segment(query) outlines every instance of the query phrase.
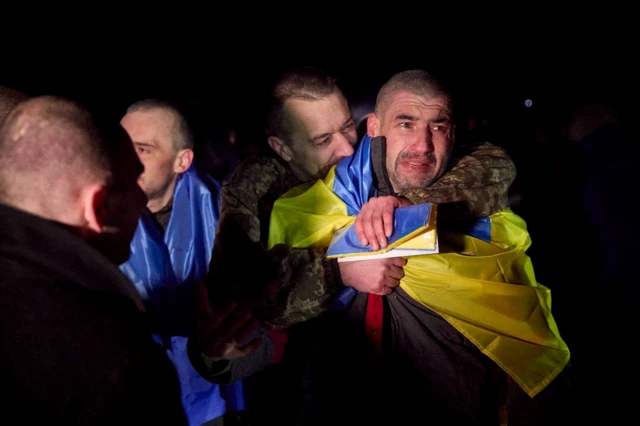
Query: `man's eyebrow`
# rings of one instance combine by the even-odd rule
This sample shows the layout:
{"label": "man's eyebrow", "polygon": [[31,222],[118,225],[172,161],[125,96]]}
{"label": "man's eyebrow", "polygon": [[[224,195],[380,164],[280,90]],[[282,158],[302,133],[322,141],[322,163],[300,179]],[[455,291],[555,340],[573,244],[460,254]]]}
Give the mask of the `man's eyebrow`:
{"label": "man's eyebrow", "polygon": [[[400,121],[418,121],[420,117],[404,113],[396,115],[395,120]],[[432,119],[428,119],[429,123],[442,124],[451,122],[451,118],[446,115],[442,115]]]}
{"label": "man's eyebrow", "polygon": [[400,120],[417,121],[418,119],[418,117],[416,116],[404,113],[400,113],[402,114],[398,114],[394,119],[395,120]]}
{"label": "man's eyebrow", "polygon": [[349,117],[344,121],[342,127],[340,128],[344,128],[347,127],[351,124],[355,122],[354,118],[353,117]]}
{"label": "man's eyebrow", "polygon": [[[321,139],[323,139],[332,135],[334,133],[332,132],[326,132],[312,137],[310,141],[315,142]],[[354,121],[353,117],[350,117],[344,121],[340,129],[342,130],[343,129],[347,127],[352,123],[354,122]]]}
{"label": "man's eyebrow", "polygon": [[331,136],[332,133],[331,132],[327,132],[315,136],[311,138],[311,141],[314,142],[325,138]]}
{"label": "man's eyebrow", "polygon": [[134,145],[138,146],[154,148],[156,147],[156,145],[151,143],[145,142],[141,142],[133,141]]}

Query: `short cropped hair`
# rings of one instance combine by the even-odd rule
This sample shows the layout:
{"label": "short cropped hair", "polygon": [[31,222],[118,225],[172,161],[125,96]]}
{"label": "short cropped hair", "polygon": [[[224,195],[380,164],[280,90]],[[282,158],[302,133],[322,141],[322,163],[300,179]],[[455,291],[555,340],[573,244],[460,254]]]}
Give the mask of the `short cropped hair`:
{"label": "short cropped hair", "polygon": [[376,100],[375,113],[378,116],[383,116],[387,109],[394,95],[401,91],[406,91],[419,96],[427,98],[442,97],[448,101],[449,109],[453,108],[452,96],[446,88],[432,75],[426,71],[422,70],[408,70],[396,74],[389,79],[380,89]]}
{"label": "short cropped hair", "polygon": [[303,66],[290,69],[281,74],[273,86],[269,95],[267,114],[266,132],[268,136],[274,136],[285,137],[289,134],[290,130],[287,124],[287,118],[284,109],[286,101],[292,99],[298,99],[312,101],[322,99],[339,90],[335,79],[322,70],[315,67],[307,66]]}
{"label": "short cropped hair", "polygon": [[194,137],[193,132],[181,108],[175,103],[167,99],[153,98],[138,101],[128,107],[126,113],[141,112],[145,112],[156,109],[162,109],[171,113],[176,118],[176,126],[174,130],[173,146],[176,152],[185,149],[194,149]]}

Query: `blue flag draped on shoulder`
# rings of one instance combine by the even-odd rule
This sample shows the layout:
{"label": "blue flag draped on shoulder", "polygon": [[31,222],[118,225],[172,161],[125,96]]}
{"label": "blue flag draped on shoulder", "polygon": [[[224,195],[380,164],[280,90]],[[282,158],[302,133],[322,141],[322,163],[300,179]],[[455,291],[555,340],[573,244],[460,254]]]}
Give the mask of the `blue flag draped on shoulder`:
{"label": "blue flag draped on shoulder", "polygon": [[[508,209],[482,219],[466,234],[437,229],[440,253],[407,257],[404,277],[399,284],[415,300],[439,314],[502,368],[533,398],[560,373],[569,361],[570,353],[559,332],[551,312],[551,295],[549,289],[536,281],[532,264],[526,252],[531,243],[525,221]],[[328,247],[334,232],[343,227],[352,224],[361,206],[378,193],[374,189],[370,153],[371,138],[365,137],[352,157],[346,158],[331,170],[325,179],[302,185],[283,195],[274,205],[270,225],[269,248],[277,244],[285,244],[291,247]]]}
{"label": "blue flag draped on shoulder", "polygon": [[187,339],[195,320],[195,283],[205,280],[211,256],[217,223],[219,218],[220,185],[212,179],[205,183],[193,166],[180,176],[175,187],[171,217],[163,236],[147,210],[141,216],[135,235],[131,243],[131,257],[120,268],[131,280],[141,295],[156,322],[157,333],[154,337],[165,349],[177,372],[181,388],[182,400],[190,425],[199,425],[222,415],[227,411],[245,409],[242,381],[226,386],[218,386],[202,378],[192,366],[187,354]]}

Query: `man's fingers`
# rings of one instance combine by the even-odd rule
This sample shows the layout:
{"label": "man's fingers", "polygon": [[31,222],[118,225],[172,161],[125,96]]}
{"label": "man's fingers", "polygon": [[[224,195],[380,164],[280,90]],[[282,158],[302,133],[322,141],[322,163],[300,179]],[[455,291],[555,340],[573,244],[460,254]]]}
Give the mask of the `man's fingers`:
{"label": "man's fingers", "polygon": [[403,278],[405,274],[404,273],[404,268],[400,267],[393,265],[392,264],[389,268],[387,275],[391,280],[397,281]]}
{"label": "man's fingers", "polygon": [[375,294],[382,296],[385,296],[391,294],[392,290],[392,288],[385,286],[384,285],[381,289],[374,293]]}
{"label": "man's fingers", "polygon": [[262,340],[259,338],[255,338],[247,344],[238,349],[242,357],[252,352],[256,349],[262,344]]}
{"label": "man's fingers", "polygon": [[250,342],[246,345],[240,346],[235,341],[222,343],[218,350],[218,358],[221,358],[229,360],[239,358],[247,355],[252,352],[259,347],[262,343],[261,338],[255,338]]}
{"label": "man's fingers", "polygon": [[374,226],[374,221],[375,219],[373,215],[374,213],[370,207],[365,206],[359,215],[359,219],[361,219],[362,228],[365,238],[373,251],[377,251],[379,249],[379,245],[376,233]]}
{"label": "man's fingers", "polygon": [[373,217],[373,225],[377,240],[380,248],[386,248],[387,244],[386,225],[384,222],[384,211],[378,211]]}
{"label": "man's fingers", "polygon": [[388,288],[392,289],[399,286],[400,282],[400,280],[398,279],[390,278],[390,277],[385,280],[385,287]]}
{"label": "man's fingers", "polygon": [[212,309],[209,305],[209,314],[202,317],[201,321],[203,322],[202,327],[204,329],[205,335],[209,333],[211,329],[217,328],[221,326],[222,322],[232,314],[237,308],[237,302],[231,301],[223,305],[217,306],[214,312],[212,313]]}
{"label": "man's fingers", "polygon": [[240,343],[244,342],[247,338],[257,330],[259,326],[259,322],[256,318],[252,318],[240,326],[232,336],[232,339],[237,342]]}
{"label": "man's fingers", "polygon": [[388,237],[392,236],[394,221],[393,223],[395,209],[401,207],[412,204],[408,200],[392,196],[374,197],[362,206],[361,210],[358,214],[356,221],[356,233],[360,241],[364,245],[369,244],[373,251],[377,251],[382,248],[386,248],[388,244]]}
{"label": "man's fingers", "polygon": [[200,336],[201,346],[214,349],[219,343],[229,340],[233,334],[239,328],[253,317],[251,313],[247,308],[237,308],[237,304],[231,303],[225,307],[225,312],[217,312],[217,319],[212,316],[210,321],[205,328],[201,331]]}
{"label": "man's fingers", "polygon": [[237,309],[221,321],[217,329],[211,331],[216,334],[213,337],[219,340],[230,340],[243,325],[252,319],[252,314],[245,306]]}
{"label": "man's fingers", "polygon": [[401,267],[405,266],[407,262],[406,258],[400,257],[393,257],[395,258],[391,258],[393,262],[393,265],[400,267]]}
{"label": "man's fingers", "polygon": [[358,216],[354,224],[356,234],[360,242],[363,246],[367,246],[369,243],[364,230],[363,222],[362,217]]}
{"label": "man's fingers", "polygon": [[393,225],[394,211],[392,208],[389,212],[389,210],[385,210],[383,213],[382,217],[384,226],[384,230],[386,237],[390,237],[392,235],[393,231]]}
{"label": "man's fingers", "polygon": [[249,335],[258,328],[259,323],[248,310],[239,314],[236,312],[218,327],[210,328],[207,334],[203,335],[200,340],[200,345],[204,351],[210,356],[219,357],[223,357],[232,349],[240,343],[247,339]]}

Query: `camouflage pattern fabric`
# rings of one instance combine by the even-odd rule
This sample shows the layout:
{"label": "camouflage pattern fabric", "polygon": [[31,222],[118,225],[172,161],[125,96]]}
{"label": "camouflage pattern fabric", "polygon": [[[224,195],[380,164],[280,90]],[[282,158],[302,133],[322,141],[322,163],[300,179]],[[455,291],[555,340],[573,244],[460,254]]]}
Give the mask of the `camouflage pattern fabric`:
{"label": "camouflage pattern fabric", "polygon": [[[476,218],[485,217],[508,208],[508,190],[516,177],[516,169],[514,163],[503,148],[485,142],[463,149],[458,157],[451,160],[448,170],[441,178],[429,187],[425,188],[410,189],[398,194],[408,199],[415,204],[427,202],[451,205],[448,214]],[[439,205],[439,216],[444,210]]]}
{"label": "camouflage pattern fabric", "polygon": [[[275,157],[258,157],[246,161],[237,168],[228,183],[223,186],[221,211],[209,273],[208,285],[213,304],[230,297],[251,302],[257,316],[269,327],[287,326],[313,318],[327,311],[342,286],[336,262],[324,258],[324,249],[289,249],[280,246],[266,252],[270,215],[275,201],[287,191],[302,183],[295,177],[286,163]],[[516,175],[515,165],[504,150],[489,143],[484,143],[459,151],[460,155],[452,159],[450,168],[438,181],[428,188],[412,189],[399,194],[415,203],[430,202],[452,206],[457,214],[465,216],[483,217],[508,207],[507,192]]]}
{"label": "camouflage pattern fabric", "polygon": [[287,191],[302,183],[295,177],[286,163],[275,157],[258,157],[250,159],[239,165],[221,191],[221,210],[209,272],[208,285],[212,304],[230,298],[251,302],[256,315],[266,326],[279,327],[304,321],[328,310],[334,297],[342,287],[342,283],[334,272],[335,262],[325,259],[325,249],[288,249],[280,246],[266,252],[270,215],[275,201]]}

